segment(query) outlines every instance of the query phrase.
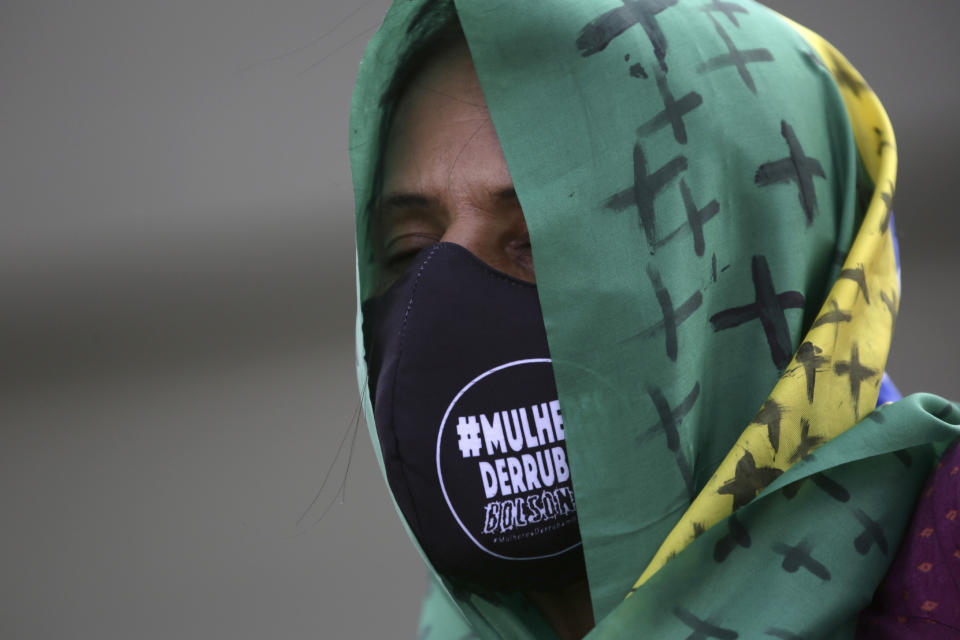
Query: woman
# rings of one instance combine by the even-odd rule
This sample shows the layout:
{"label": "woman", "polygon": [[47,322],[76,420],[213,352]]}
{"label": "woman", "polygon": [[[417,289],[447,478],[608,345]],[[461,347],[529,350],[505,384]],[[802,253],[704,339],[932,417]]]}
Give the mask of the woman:
{"label": "woman", "polygon": [[428,637],[642,637],[849,637],[903,537],[914,501],[939,448],[957,435],[960,410],[942,399],[922,394],[873,410],[885,388],[882,379],[899,296],[891,209],[897,163],[892,131],[880,104],[854,70],[826,42],[755,3],[671,0],[512,2],[397,2],[365,54],[354,97],[351,149],[357,205],[359,298],[363,301],[358,373],[374,440],[399,511],[438,579],[425,607],[421,633]]}

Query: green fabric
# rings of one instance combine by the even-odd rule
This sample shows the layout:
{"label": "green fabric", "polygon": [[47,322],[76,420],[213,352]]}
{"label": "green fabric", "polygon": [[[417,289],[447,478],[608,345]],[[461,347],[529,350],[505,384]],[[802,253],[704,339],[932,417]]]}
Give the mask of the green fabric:
{"label": "green fabric", "polygon": [[[531,233],[541,302],[564,414],[572,425],[568,448],[595,609],[601,618],[620,602],[692,498],[661,434],[641,444],[637,438],[660,421],[650,394],[657,389],[673,408],[699,385],[699,398],[681,422],[682,449],[699,489],[714,470],[780,377],[760,326],[714,333],[705,322],[711,313],[752,301],[751,255],[765,254],[778,291],[797,290],[807,294],[806,309],[786,312],[794,345],[822,302],[831,273],[838,232],[848,244],[856,224],[854,197],[829,187],[854,183],[856,167],[852,138],[832,79],[813,65],[800,38],[774,16],[748,16],[735,34],[740,48],[768,47],[782,64],[754,64],[750,71],[761,95],[753,95],[732,68],[701,75],[694,71],[701,60],[725,50],[704,12],[665,10],[657,18],[669,41],[669,86],[677,99],[695,90],[704,102],[684,118],[688,144],[679,144],[670,125],[641,138],[650,174],[683,154],[689,167],[683,176],[699,209],[716,199],[721,209],[704,226],[705,256],[696,257],[688,231],[652,253],[633,206],[617,212],[603,207],[611,196],[633,186],[635,129],[665,109],[653,77],[660,69],[644,31],[636,27],[614,40],[604,52],[584,59],[573,46],[579,29],[604,12],[604,3],[517,3],[491,11],[489,3],[461,4],[460,13],[485,93]],[[821,213],[808,230],[794,188],[759,190],[753,183],[757,166],[785,155],[780,120],[791,123],[809,155],[820,159],[827,177],[818,187]],[[665,320],[650,277],[656,271],[676,308],[699,292],[702,304],[677,330],[677,362],[667,356],[665,330],[643,331]],[[680,190],[673,188],[657,198],[657,225],[667,234],[686,222]],[[651,78],[633,78],[628,68],[640,62]],[[713,283],[713,254],[717,262],[717,281]]]}
{"label": "green fabric", "polygon": [[[692,612],[722,628],[735,629],[741,638],[852,638],[856,613],[865,605],[886,569],[911,515],[887,507],[891,503],[911,502],[923,483],[925,474],[945,443],[960,434],[960,407],[931,394],[915,394],[879,410],[869,419],[817,450],[817,454],[792,468],[736,515],[738,523],[749,532],[750,548],[723,544],[731,552],[721,571],[716,571],[716,543],[731,534],[728,521],[709,530],[602,621],[588,638],[627,638],[632,637],[687,638],[692,631],[676,615],[677,610]],[[443,638],[469,637],[472,632],[442,589],[433,589],[425,603],[421,624],[422,637]],[[782,571],[783,557],[775,554],[773,546],[787,543],[796,546],[803,540],[810,544],[812,555],[830,571],[830,581],[824,581],[801,568],[773,588],[768,579],[771,570]],[[885,551],[865,537],[861,544],[869,546],[865,557],[856,552],[856,540],[865,530],[856,525],[858,513],[884,513]],[[830,497],[824,488],[841,486],[849,496],[844,502]],[[543,638],[543,634],[485,635],[477,631],[477,637]],[[511,619],[517,614],[500,604],[494,617]],[[464,606],[476,617],[475,602]],[[905,474],[903,469],[918,469],[925,473]],[[942,443],[934,449],[929,442]]]}
{"label": "green fabric", "polygon": [[[929,446],[957,436],[960,410],[932,396],[916,396],[886,407],[790,469],[734,516],[749,535],[750,547],[735,544],[721,562],[717,558],[737,524],[724,521],[705,532],[625,601],[628,591],[784,373],[759,319],[716,331],[709,319],[720,311],[754,302],[753,271],[760,255],[777,293],[802,292],[803,303],[784,310],[782,328],[792,355],[820,309],[862,220],[858,192],[869,191],[837,84],[805,40],[775,14],[748,0],[735,3],[743,10],[726,16],[701,0],[561,0],[505,3],[486,0],[457,0],[456,6],[531,234],[538,287],[560,398],[597,627],[589,638],[688,638],[696,625],[711,624],[747,639],[788,631],[806,637],[850,637],[852,617],[866,604],[893,556],[935,451]],[[414,0],[396,2],[368,49],[360,69],[351,118],[351,155],[357,204],[359,300],[371,296],[375,277],[367,216],[387,114],[379,102],[403,53],[429,33],[430,19],[450,6]],[[423,637],[540,638],[550,634],[537,613],[512,594],[471,594],[440,579],[425,606]],[[823,171],[813,178],[817,207],[799,197],[796,182],[758,186],[757,168],[789,154],[784,122]],[[653,197],[655,226],[641,216],[643,185],[635,189],[636,169],[676,173]],[[830,576],[783,567],[787,547],[804,544]],[[855,545],[866,517],[883,527],[886,551],[875,543],[862,554]],[[730,42],[754,58],[743,70],[722,64]],[[701,245],[689,225],[689,201],[706,216]],[[590,25],[617,25],[625,27],[603,47]],[[672,122],[660,116],[671,95],[686,112]],[[663,408],[676,416],[675,444],[663,427]],[[366,388],[358,313],[358,380]],[[910,466],[888,453],[908,448]],[[369,401],[365,403],[367,422],[377,443]]]}

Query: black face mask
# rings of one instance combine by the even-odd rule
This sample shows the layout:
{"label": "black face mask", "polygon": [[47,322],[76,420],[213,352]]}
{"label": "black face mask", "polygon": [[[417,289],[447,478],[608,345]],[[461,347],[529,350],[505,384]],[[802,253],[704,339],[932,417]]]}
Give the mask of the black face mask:
{"label": "black face mask", "polygon": [[496,588],[547,589],[562,587],[584,577],[585,571],[559,404],[535,285],[512,278],[491,268],[458,244],[439,243],[421,251],[414,262],[388,292],[364,305],[365,332],[375,419],[388,480],[398,505],[429,559],[441,574]]}

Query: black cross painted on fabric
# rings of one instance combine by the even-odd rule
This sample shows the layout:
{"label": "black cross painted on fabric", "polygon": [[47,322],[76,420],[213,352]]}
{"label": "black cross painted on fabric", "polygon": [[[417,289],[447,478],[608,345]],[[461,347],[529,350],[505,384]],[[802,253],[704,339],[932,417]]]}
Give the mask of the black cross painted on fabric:
{"label": "black cross painted on fabric", "polygon": [[649,135],[669,125],[672,127],[674,138],[679,144],[687,144],[687,134],[683,117],[702,105],[703,101],[702,97],[699,93],[692,91],[682,96],[679,100],[674,97],[668,85],[666,76],[661,73],[656,73],[656,83],[664,105],[664,110],[637,128],[637,134],[642,137]]}
{"label": "black cross painted on fabric", "polygon": [[822,353],[822,349],[811,342],[805,341],[798,349],[795,358],[804,370],[806,381],[808,402],[812,403],[814,398],[816,377],[817,370],[822,371],[822,367],[830,362],[829,358],[819,355]]}
{"label": "black cross painted on fabric", "polygon": [[765,635],[783,640],[804,640],[803,636],[794,633],[780,628],[769,628],[764,631]]}
{"label": "black cross painted on fabric", "polygon": [[893,203],[895,196],[895,187],[891,180],[889,183],[890,191],[881,193],[881,198],[885,206],[885,211],[884,216],[881,222],[880,229],[881,233],[887,233],[893,213]]}
{"label": "black cross painted on fabric", "polygon": [[782,159],[765,163],[758,168],[755,174],[755,183],[761,187],[795,181],[799,191],[799,199],[807,221],[807,226],[811,225],[818,210],[818,205],[814,182],[814,177],[826,179],[824,170],[819,161],[806,155],[792,127],[785,120],[781,122],[781,135],[786,140],[790,155]]}
{"label": "black cross painted on fabric", "polygon": [[650,440],[656,434],[661,432],[665,435],[667,447],[674,452],[679,451],[680,442],[678,428],[687,414],[691,411],[697,400],[700,392],[700,383],[695,383],[693,388],[681,402],[675,408],[670,408],[669,404],[660,388],[652,386],[647,390],[658,414],[658,422],[647,429],[644,433],[637,437],[638,444],[643,444]]}
{"label": "black cross painted on fabric", "polygon": [[752,257],[752,274],[755,293],[755,302],[743,306],[727,309],[711,316],[710,321],[715,331],[719,331],[735,327],[748,322],[759,319],[766,335],[773,362],[777,368],[782,370],[790,361],[792,349],[789,328],[785,313],[786,308],[803,309],[805,299],[800,291],[788,291],[781,293],[776,293],[767,260],[764,256],[757,255]]}
{"label": "black cross painted on fabric", "polygon": [[861,555],[867,555],[874,543],[884,555],[888,555],[888,547],[885,535],[881,526],[860,509],[855,509],[853,513],[864,529],[854,540],[854,545],[857,552]]}
{"label": "black cross painted on fabric", "polygon": [[898,450],[891,453],[906,467],[912,466],[912,458],[910,454],[907,450]]}
{"label": "black cross painted on fabric", "polygon": [[865,272],[863,264],[859,264],[856,268],[850,269],[843,269],[837,279],[847,279],[854,282],[858,285],[859,291],[863,294],[865,302],[869,305],[870,301]]}
{"label": "black cross painted on fabric", "polygon": [[634,147],[633,159],[634,167],[634,185],[612,196],[605,204],[607,208],[619,211],[632,205],[636,207],[640,223],[652,253],[656,248],[658,241],[656,226],[654,202],[657,195],[686,169],[688,165],[686,157],[681,155],[674,158],[652,174],[648,173],[646,159],[641,146],[638,142]]}
{"label": "black cross painted on fabric", "polygon": [[781,567],[789,573],[796,573],[801,567],[822,580],[827,581],[831,580],[831,575],[827,567],[813,558],[811,554],[812,546],[807,540],[802,540],[796,547],[783,543],[776,543],[772,545],[772,551],[784,557]]}
{"label": "black cross painted on fabric", "polygon": [[648,336],[660,330],[664,330],[666,352],[671,361],[676,361],[678,348],[678,328],[686,320],[702,305],[702,295],[700,291],[696,291],[684,302],[678,307],[674,308],[671,296],[663,284],[661,276],[652,266],[648,266],[647,271],[663,316],[663,320],[640,332],[637,336]]}
{"label": "black cross painted on fabric", "polygon": [[895,288],[891,293],[891,296],[888,297],[885,292],[881,290],[880,295],[881,300],[887,308],[891,317],[891,331],[894,331],[896,323],[898,302],[897,301],[898,295]]}
{"label": "black cross painted on fabric", "polygon": [[668,449],[675,454],[677,464],[682,477],[685,483],[688,493],[691,497],[695,496],[694,478],[690,465],[680,447],[679,427],[683,419],[690,411],[696,402],[700,392],[700,383],[695,383],[694,387],[682,402],[675,408],[671,408],[661,389],[657,387],[649,387],[648,392],[658,414],[659,422],[651,429],[660,430],[664,433]]}
{"label": "black cross painted on fabric", "polygon": [[644,29],[663,71],[667,70],[665,59],[667,51],[667,42],[666,37],[660,27],[656,16],[666,9],[677,4],[678,0],[622,0],[624,6],[616,8],[606,12],[583,27],[576,41],[576,45],[583,57],[588,57],[603,50],[617,37],[638,23]]}
{"label": "black cross painted on fabric", "polygon": [[755,83],[747,65],[752,63],[767,62],[773,62],[774,58],[771,52],[765,48],[760,48],[745,50],[738,49],[724,28],[714,19],[715,28],[717,32],[723,40],[729,53],[719,55],[700,64],[696,70],[700,73],[706,73],[732,66],[737,68],[740,77],[749,90],[756,95],[757,91]]}
{"label": "black cross painted on fabric", "polygon": [[724,628],[706,620],[702,620],[680,605],[673,608],[673,613],[681,622],[692,630],[691,634],[687,636],[687,640],[707,640],[711,638],[718,640],[736,640],[739,636],[737,632],[733,630]]}
{"label": "black cross painted on fabric", "polygon": [[735,510],[745,505],[755,498],[758,493],[782,474],[782,470],[771,467],[758,467],[750,451],[744,451],[743,455],[736,465],[734,478],[726,482],[717,490],[717,494],[733,496],[733,509]]}
{"label": "black cross painted on fabric", "polygon": [[751,424],[757,424],[766,425],[768,432],[768,439],[775,453],[779,451],[779,445],[781,426],[782,408],[775,400],[767,399],[754,418],[751,420]]}
{"label": "black cross painted on fabric", "polygon": [[852,318],[851,314],[848,312],[840,310],[837,302],[831,298],[830,303],[833,309],[821,315],[814,323],[812,328],[816,328],[828,324],[838,324],[842,322],[850,322]]}
{"label": "black cross painted on fabric", "polygon": [[806,477],[796,481],[784,487],[783,492],[784,497],[791,501],[796,496],[800,488],[805,481],[809,479],[820,489],[833,499],[839,502],[845,503],[850,500],[850,494],[844,487],[821,472],[810,476]]}
{"label": "black cross painted on fabric", "polygon": [[813,64],[824,69],[828,69],[826,65],[820,57],[818,53],[811,48],[810,48],[803,51],[804,56]]}
{"label": "black cross painted on fabric", "polygon": [[839,376],[845,375],[849,377],[850,391],[853,400],[855,417],[859,418],[859,403],[860,387],[862,383],[868,379],[878,375],[878,371],[862,365],[859,359],[859,348],[857,342],[852,343],[850,361],[839,361],[834,363],[834,372]]}
{"label": "black cross painted on fabric", "polygon": [[874,127],[873,129],[877,136],[878,141],[877,156],[882,156],[884,148],[892,148],[893,146],[889,141],[885,139],[882,130],[878,127]]}
{"label": "black cross painted on fabric", "polygon": [[691,391],[677,407],[671,408],[662,391],[657,387],[651,387],[648,392],[660,418],[658,424],[652,428],[662,430],[666,438],[667,447],[673,452],[680,451],[680,441],[678,429],[683,419],[689,412],[697,401],[700,391],[700,383],[696,383]]}
{"label": "black cross painted on fabric", "polygon": [[645,69],[641,63],[635,63],[629,67],[629,72],[632,77],[645,79],[649,77]]}
{"label": "black cross painted on fabric", "polygon": [[840,310],[838,302],[834,299],[830,299],[829,303],[831,310],[821,314],[814,323],[812,328],[833,324],[834,328],[833,344],[836,345],[839,335],[839,324],[845,322],[849,322],[853,319],[850,311]]}
{"label": "black cross painted on fabric", "polygon": [[824,442],[825,438],[814,435],[810,435],[810,422],[805,418],[801,417],[801,439],[796,448],[789,458],[788,461],[792,464],[804,459],[810,457],[812,451]]}
{"label": "black cross painted on fabric", "polygon": [[869,90],[869,86],[850,72],[847,68],[836,55],[831,52],[829,54],[833,63],[831,70],[835,80],[839,86],[848,88],[855,96],[859,98],[861,90]]}
{"label": "black cross painted on fabric", "polygon": [[[719,203],[714,199],[701,209],[697,207],[689,187],[682,177],[680,183],[681,194],[684,202],[687,218],[687,222],[676,229],[658,242],[657,247],[664,245],[684,230],[688,229],[692,232],[694,244],[694,250],[697,256],[703,257],[705,250],[704,225],[719,212]],[[713,280],[716,281],[716,258],[714,254],[713,265]]]}
{"label": "black cross painted on fabric", "polygon": [[814,484],[833,499],[839,502],[845,503],[850,500],[850,495],[846,488],[826,475],[825,473],[821,472],[810,477]]}
{"label": "black cross painted on fabric", "polygon": [[736,514],[734,513],[728,517],[728,534],[718,539],[715,544],[713,557],[716,563],[723,563],[736,547],[750,548],[752,542],[749,533],[742,523],[738,520]]}
{"label": "black cross painted on fabric", "polygon": [[956,407],[953,403],[949,401],[945,401],[941,408],[937,411],[933,413],[935,417],[945,422],[953,422],[950,417]]}
{"label": "black cross painted on fabric", "polygon": [[705,5],[699,9],[709,14],[712,12],[719,12],[724,14],[734,26],[739,27],[740,25],[735,14],[737,13],[748,14],[749,12],[741,6],[732,2],[721,0],[711,0],[710,4]]}

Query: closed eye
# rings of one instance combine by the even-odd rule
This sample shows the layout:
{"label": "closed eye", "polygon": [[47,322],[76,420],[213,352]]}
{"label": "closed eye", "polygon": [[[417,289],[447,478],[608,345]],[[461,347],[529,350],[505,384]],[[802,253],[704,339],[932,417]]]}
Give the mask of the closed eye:
{"label": "closed eye", "polygon": [[393,273],[402,272],[420,251],[438,242],[440,239],[431,234],[417,233],[408,233],[392,239],[387,245],[382,265],[385,271]]}

